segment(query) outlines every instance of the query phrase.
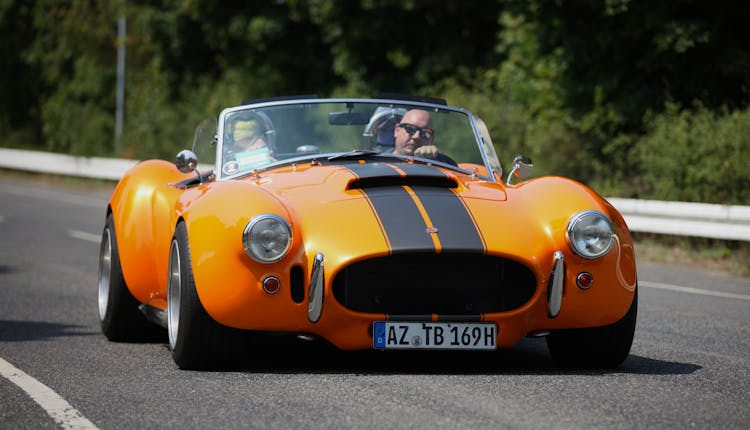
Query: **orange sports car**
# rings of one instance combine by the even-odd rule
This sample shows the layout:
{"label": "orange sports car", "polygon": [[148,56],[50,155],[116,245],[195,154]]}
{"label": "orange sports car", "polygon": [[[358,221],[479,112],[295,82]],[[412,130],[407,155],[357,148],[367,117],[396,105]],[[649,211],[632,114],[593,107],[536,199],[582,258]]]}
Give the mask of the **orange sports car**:
{"label": "orange sports car", "polygon": [[632,238],[622,216],[605,199],[579,182],[560,177],[529,177],[532,164],[527,157],[517,156],[510,171],[504,174],[484,122],[464,109],[449,107],[439,99],[410,99],[393,96],[380,99],[341,99],[293,98],[258,101],[226,109],[197,128],[193,150],[181,151],[174,163],[158,160],[144,161],[127,172],[116,187],[107,207],[100,254],[98,305],[102,332],[112,341],[138,341],[161,331],[154,323],[166,328],[174,362],[182,369],[214,368],[246,352],[249,334],[285,333],[325,341],[343,350],[378,349],[382,350],[425,349],[491,350],[513,346],[526,336],[545,336],[553,360],[563,366],[610,367],[619,365],[629,354],[637,320],[637,280]]}

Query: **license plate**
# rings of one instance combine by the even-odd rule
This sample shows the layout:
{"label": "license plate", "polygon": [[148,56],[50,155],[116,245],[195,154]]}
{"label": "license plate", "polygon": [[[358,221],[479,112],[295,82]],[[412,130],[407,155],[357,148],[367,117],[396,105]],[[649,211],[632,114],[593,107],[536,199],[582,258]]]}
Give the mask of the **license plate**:
{"label": "license plate", "polygon": [[496,350],[497,326],[493,323],[467,323],[445,322],[414,322],[378,321],[373,324],[373,347],[377,349],[451,349],[474,350]]}

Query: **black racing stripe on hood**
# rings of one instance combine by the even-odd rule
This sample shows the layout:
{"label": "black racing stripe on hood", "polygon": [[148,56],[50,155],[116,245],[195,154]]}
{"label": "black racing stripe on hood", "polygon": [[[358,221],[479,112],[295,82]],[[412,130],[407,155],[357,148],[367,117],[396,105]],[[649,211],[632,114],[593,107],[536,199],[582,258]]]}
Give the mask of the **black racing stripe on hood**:
{"label": "black racing stripe on hood", "polygon": [[347,164],[345,167],[352,171],[359,179],[363,179],[379,177],[400,177],[402,174],[387,164],[379,163],[365,163],[363,164]]}
{"label": "black racing stripe on hood", "polygon": [[426,230],[426,224],[413,199],[403,187],[379,187],[363,190],[370,201],[384,229],[393,253],[404,251],[424,251],[435,252],[434,242]]}
{"label": "black racing stripe on hood", "polygon": [[[486,253],[484,240],[470,212],[459,196],[449,188],[413,183],[410,188],[422,204],[433,226],[438,228],[437,234],[441,251]],[[394,186],[363,188],[362,192],[366,195],[383,227],[386,238],[390,244],[392,252],[421,250],[434,251],[436,246],[426,230],[427,224],[412,197],[405,188],[393,184]],[[351,165],[347,166],[358,178],[394,177],[399,175],[398,169],[413,177],[449,179],[448,175],[435,167],[424,165],[400,164],[393,166],[377,163]]]}
{"label": "black racing stripe on hood", "polygon": [[406,163],[385,164],[381,163],[370,163],[348,166],[358,177],[348,183],[347,189],[361,189],[377,187],[406,186],[418,185],[427,186],[449,188],[457,188],[458,185],[455,179],[447,175],[436,168],[424,165],[413,165]]}
{"label": "black racing stripe on hood", "polygon": [[422,164],[418,164],[402,163],[395,166],[404,171],[407,175],[416,176],[426,177],[443,178],[448,178],[448,175],[443,171],[435,167],[427,165]]}
{"label": "black racing stripe on hood", "polygon": [[444,188],[414,186],[412,189],[423,205],[434,227],[438,228],[438,236],[442,251],[475,252],[484,253],[486,248],[482,236],[478,230],[471,214],[461,199],[454,191]]}
{"label": "black racing stripe on hood", "polygon": [[[389,186],[387,187],[364,188],[360,191],[366,196],[374,210],[374,215],[379,219],[392,252],[411,251],[422,251],[435,252],[435,245],[430,236],[426,231],[426,223],[410,194],[402,186]],[[400,172],[385,164],[373,163],[365,164],[352,164],[345,166],[359,178],[369,178],[387,176],[400,176]]]}

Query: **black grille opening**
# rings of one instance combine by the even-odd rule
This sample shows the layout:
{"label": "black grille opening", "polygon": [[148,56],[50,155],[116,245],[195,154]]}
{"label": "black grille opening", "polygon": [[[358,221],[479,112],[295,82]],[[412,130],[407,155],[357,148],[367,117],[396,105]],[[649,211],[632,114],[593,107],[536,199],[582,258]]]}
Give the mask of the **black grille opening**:
{"label": "black grille opening", "polygon": [[347,267],[336,275],[333,284],[334,298],[350,310],[370,313],[413,314],[475,315],[481,313],[509,311],[520,307],[530,300],[536,289],[536,279],[532,271],[520,263],[499,257],[471,254],[400,254],[357,262]]}

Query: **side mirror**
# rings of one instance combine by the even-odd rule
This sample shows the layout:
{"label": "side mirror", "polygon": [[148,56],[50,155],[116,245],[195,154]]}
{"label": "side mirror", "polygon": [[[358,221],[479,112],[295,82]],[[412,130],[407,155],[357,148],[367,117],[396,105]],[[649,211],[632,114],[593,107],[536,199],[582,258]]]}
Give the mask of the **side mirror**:
{"label": "side mirror", "polygon": [[189,173],[195,171],[198,163],[196,154],[190,150],[183,150],[178,153],[176,157],[175,164],[179,171],[183,173]]}
{"label": "side mirror", "polygon": [[512,168],[507,178],[506,182],[507,186],[511,184],[511,180],[514,176],[519,179],[524,179],[530,175],[533,167],[533,163],[531,159],[523,155],[517,155],[514,160]]}

